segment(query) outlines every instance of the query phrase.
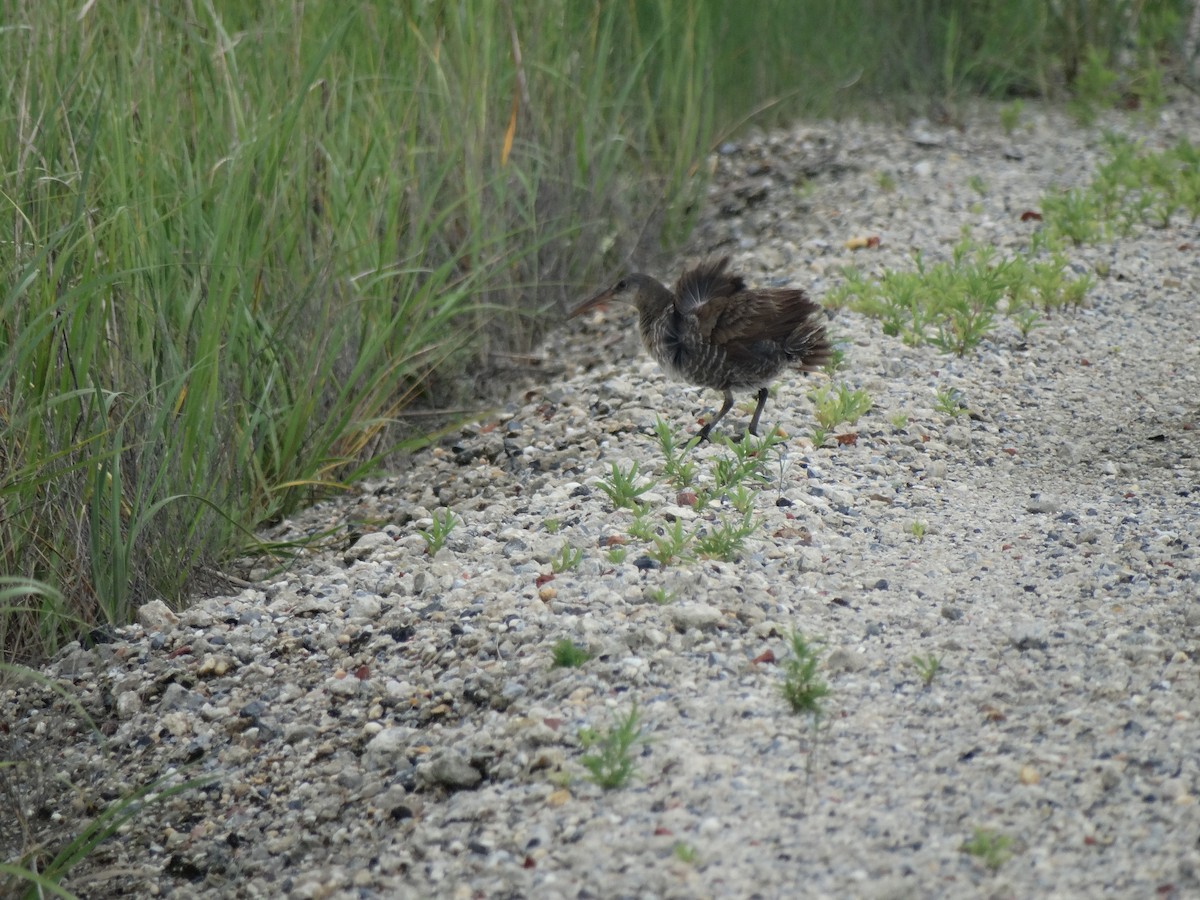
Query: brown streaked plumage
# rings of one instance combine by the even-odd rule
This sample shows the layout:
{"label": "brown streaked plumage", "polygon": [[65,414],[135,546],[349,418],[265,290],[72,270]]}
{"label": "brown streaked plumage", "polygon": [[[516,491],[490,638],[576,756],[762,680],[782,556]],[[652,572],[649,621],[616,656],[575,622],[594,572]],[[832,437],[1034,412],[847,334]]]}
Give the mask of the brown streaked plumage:
{"label": "brown streaked plumage", "polygon": [[732,406],[734,388],[757,388],[757,405],[748,430],[755,435],[768,394],[767,383],[787,366],[813,372],[828,362],[832,353],[823,325],[821,308],[798,289],[748,289],[740,276],[727,272],[728,257],[698,265],[682,275],[672,291],[650,276],[632,273],[579,305],[571,314],[578,315],[611,300],[634,303],[639,313],[639,329],[645,348],[666,371],[678,379],[724,392],[724,403],[714,418],[702,427],[699,435],[704,440]]}

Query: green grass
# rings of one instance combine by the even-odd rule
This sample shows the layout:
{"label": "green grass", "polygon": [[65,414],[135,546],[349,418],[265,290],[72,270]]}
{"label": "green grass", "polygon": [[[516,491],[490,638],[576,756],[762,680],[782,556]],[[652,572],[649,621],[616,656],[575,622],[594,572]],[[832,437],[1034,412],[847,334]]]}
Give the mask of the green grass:
{"label": "green grass", "polygon": [[625,786],[638,774],[633,754],[634,748],[646,740],[635,703],[626,716],[619,717],[610,729],[603,731],[586,728],[581,729],[579,734],[580,742],[587,752],[581,759],[582,764],[588,772],[589,779],[607,791]]}
{"label": "green grass", "polygon": [[551,562],[552,569],[556,573],[562,573],[577,568],[582,561],[583,557],[583,553],[582,549],[572,547],[569,543],[564,543],[558,554]]}
{"label": "green grass", "polygon": [[[634,23],[620,4],[372,4],[246,5],[216,1],[197,5],[195,16],[139,4],[77,6],[29,0],[10,4],[0,36],[0,57],[23,61],[0,76],[10,103],[1,117],[0,226],[0,569],[44,586],[14,597],[0,620],[0,646],[7,657],[35,659],[96,622],[122,622],[149,596],[181,601],[195,572],[256,548],[250,531],[364,475],[384,456],[428,439],[395,426],[411,405],[452,406],[460,400],[457,372],[497,350],[527,347],[553,318],[552,311],[643,242],[681,236],[698,209],[696,170],[712,134],[712,95],[703,72],[710,37],[694,2],[648,2]],[[653,218],[660,224],[643,235],[626,224]]]}
{"label": "green grass", "polygon": [[608,497],[615,507],[636,510],[641,507],[640,496],[654,487],[654,481],[641,478],[638,464],[634,461],[627,470],[614,461],[610,466],[610,472],[607,477],[597,482],[597,486]]}
{"label": "green grass", "polygon": [[1012,855],[1011,848],[1014,840],[1010,837],[989,829],[975,828],[971,839],[963,843],[960,848],[962,852],[980,859],[993,872],[997,871]]}
{"label": "green grass", "polygon": [[577,668],[581,666],[592,658],[592,654],[585,649],[578,646],[568,639],[564,638],[554,644],[552,648],[552,662],[554,667],[569,668]]}
{"label": "green grass", "polygon": [[931,653],[924,655],[917,654],[913,656],[911,661],[925,687],[929,687],[941,671],[941,657]]}
{"label": "green grass", "polygon": [[417,531],[425,542],[427,554],[431,557],[435,556],[445,545],[446,541],[457,525],[459,521],[455,515],[448,510],[434,510],[431,519],[431,523],[428,529],[421,529]]}
{"label": "green grass", "polygon": [[816,721],[824,714],[824,701],[830,692],[829,686],[818,673],[820,656],[813,642],[807,639],[799,632],[794,632],[791,637],[792,654],[783,664],[784,679],[782,689],[784,699],[795,713],[808,715]]}

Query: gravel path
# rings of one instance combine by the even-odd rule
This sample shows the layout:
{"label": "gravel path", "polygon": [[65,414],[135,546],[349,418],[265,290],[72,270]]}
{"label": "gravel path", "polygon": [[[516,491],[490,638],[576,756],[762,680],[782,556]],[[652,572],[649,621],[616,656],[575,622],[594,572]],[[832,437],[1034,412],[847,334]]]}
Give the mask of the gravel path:
{"label": "gravel path", "polygon": [[[44,670],[100,724],[98,736],[67,701],[35,685],[7,691],[3,756],[20,759],[34,828],[50,814],[75,824],[160,774],[212,775],[209,786],[153,804],[89,857],[69,886],[86,896],[377,897],[1200,897],[1200,267],[1197,223],[1175,225],[1069,253],[1078,270],[1104,269],[1084,309],[1051,317],[1024,342],[1009,324],[961,360],[885,336],[877,322],[839,311],[830,326],[847,344],[842,380],[873,398],[853,444],[813,448],[808,390],[824,376],[783,378],[764,415],[790,436],[754,504],[762,523],[737,563],[702,560],[646,569],[639,541],[615,564],[606,547],[632,523],[596,486],[614,462],[660,473],[654,417],[688,430],[717,397],[668,381],[638,352],[630,315],[613,308],[555,336],[545,378],[496,414],[415,458],[406,472],[285,523],[276,536],[335,529],[338,540],[236,595],[203,600],[178,617],[154,603],[111,644],[69,649]],[[994,107],[968,116],[966,126],[808,125],[722,147],[710,211],[697,234],[697,253],[729,253],[751,282],[801,284],[818,298],[839,282],[842,266],[910,268],[912,251],[944,260],[963,229],[1003,250],[1023,246],[1038,223],[1020,221],[1047,189],[1085,183],[1102,153],[1101,134],[1035,106],[1015,136],[1002,133]],[[635,705],[647,740],[634,749],[638,776],[626,787],[606,792],[583,777],[580,728],[606,729]],[[779,692],[792,630],[823,640],[821,673],[832,689],[820,727],[791,712]],[[1163,146],[1183,135],[1200,144],[1200,106],[1190,99],[1147,121],[1113,118],[1104,124]],[[656,525],[676,516],[690,528],[721,511],[694,511],[663,486],[648,494]],[[461,520],[432,560],[418,530],[440,506]],[[1011,840],[994,867],[961,849],[979,828]],[[595,656],[579,669],[551,668],[551,646],[567,637]],[[936,390],[960,391],[970,416],[937,412]],[[578,567],[547,579],[564,543],[583,551]],[[704,480],[728,450],[711,444],[696,451]],[[927,687],[911,660],[934,654],[942,668]],[[880,247],[853,253],[844,242],[878,234]],[[746,424],[737,407],[723,428]]]}

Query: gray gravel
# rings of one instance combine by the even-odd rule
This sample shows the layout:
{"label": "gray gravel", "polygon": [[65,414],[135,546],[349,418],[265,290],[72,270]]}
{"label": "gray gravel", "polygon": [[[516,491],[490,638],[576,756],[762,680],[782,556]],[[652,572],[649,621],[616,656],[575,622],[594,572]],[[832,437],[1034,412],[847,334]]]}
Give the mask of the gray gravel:
{"label": "gray gravel", "polygon": [[[717,397],[667,380],[638,350],[628,314],[613,308],[554,336],[544,383],[529,386],[502,410],[415,457],[406,471],[284,523],[275,538],[333,528],[338,540],[234,595],[204,599],[179,615],[154,602],[110,644],[69,648],[43,670],[67,695],[29,684],[6,691],[3,756],[21,761],[25,812],[39,829],[49,814],[72,826],[158,775],[213,776],[212,784],[151,806],[90,855],[69,885],[86,896],[387,897],[1183,897],[1200,895],[1200,340],[1200,229],[1179,219],[1170,226],[1069,253],[1079,271],[1104,270],[1084,309],[1051,317],[1025,341],[1007,324],[962,360],[885,336],[876,322],[839,311],[830,327],[846,344],[846,366],[836,377],[873,398],[852,444],[812,447],[810,388],[824,376],[783,378],[764,415],[790,436],[755,503],[762,522],[738,562],[694,561],[648,570],[634,564],[645,548],[633,540],[624,563],[610,563],[607,544],[631,523],[595,485],[614,462],[662,470],[651,428],[657,415],[686,430]],[[1024,245],[1037,223],[1020,221],[1048,189],[1085,183],[1102,152],[1101,129],[1080,130],[1058,112],[1031,106],[1020,131],[1005,136],[994,107],[967,114],[964,128],[815,123],[721,147],[710,208],[697,234],[696,255],[728,252],[753,283],[804,285],[817,298],[839,282],[842,266],[910,268],[912,251],[943,260],[963,229],[1005,251]],[[637,780],[607,793],[584,778],[580,728],[605,729],[636,704],[648,741],[636,748]],[[818,729],[786,707],[779,689],[793,629],[821,640],[828,713]],[[1153,120],[1113,117],[1103,124],[1163,146],[1183,135],[1200,144],[1200,105],[1186,98]],[[1011,838],[1010,857],[993,870],[960,848],[980,828]],[[663,486],[651,493],[657,523],[676,515],[693,527],[721,511],[694,511]],[[444,506],[461,521],[432,560],[418,531]],[[580,669],[552,669],[550,647],[567,637],[595,655]],[[958,390],[971,414],[952,418],[936,410],[935,391]],[[578,568],[547,578],[564,543],[584,551]],[[933,654],[943,668],[926,687],[911,658]],[[878,234],[880,247],[853,253],[846,239]],[[706,480],[722,446],[697,450]],[[734,409],[724,427],[744,426],[747,412]]]}

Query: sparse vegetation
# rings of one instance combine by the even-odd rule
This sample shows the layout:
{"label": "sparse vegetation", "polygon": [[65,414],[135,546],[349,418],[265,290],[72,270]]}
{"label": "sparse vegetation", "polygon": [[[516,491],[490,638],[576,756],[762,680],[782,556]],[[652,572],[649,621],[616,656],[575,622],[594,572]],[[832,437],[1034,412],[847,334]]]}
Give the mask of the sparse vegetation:
{"label": "sparse vegetation", "polygon": [[829,685],[818,675],[819,656],[813,642],[808,641],[801,632],[793,632],[790,643],[792,654],[784,663],[784,679],[782,690],[784,698],[795,713],[809,715],[815,720],[820,718],[824,711],[824,700],[830,693]]}
{"label": "sparse vegetation", "polygon": [[692,845],[682,841],[677,841],[673,847],[673,855],[680,861],[689,865],[693,865],[697,862],[699,854],[696,848]]}
{"label": "sparse vegetation", "polygon": [[638,465],[635,461],[626,470],[613,461],[608,478],[597,481],[597,486],[607,495],[615,507],[636,510],[641,506],[638,498],[654,486],[654,481],[641,478]]}
{"label": "sparse vegetation", "polygon": [[927,531],[927,523],[923,520],[919,519],[915,519],[908,525],[908,531],[916,538],[918,542],[923,542]]}
{"label": "sparse vegetation", "polygon": [[1011,837],[989,829],[975,828],[973,832],[972,838],[962,844],[959,850],[980,860],[993,872],[999,869],[1012,855],[1010,851],[1013,841]]}
{"label": "sparse vegetation", "polygon": [[431,525],[426,529],[420,529],[418,532],[425,542],[427,554],[431,557],[435,556],[444,546],[450,535],[458,524],[458,520],[450,510],[443,509],[434,511],[431,516]]}
{"label": "sparse vegetation", "polygon": [[626,716],[619,718],[611,729],[601,732],[588,728],[580,729],[579,738],[582,746],[587,752],[580,761],[589,773],[589,779],[607,791],[625,786],[636,774],[636,763],[633,756],[633,749],[645,740],[635,703]]}
{"label": "sparse vegetation", "polygon": [[957,417],[967,412],[967,407],[964,403],[962,393],[956,389],[950,388],[938,388],[935,392],[935,408],[940,412],[951,417]]}
{"label": "sparse vegetation", "polygon": [[552,568],[555,573],[562,573],[578,567],[583,558],[583,552],[581,549],[572,547],[569,543],[564,543],[558,554],[552,561]]}
{"label": "sparse vegetation", "polygon": [[1000,110],[1000,119],[1001,125],[1005,132],[1011,136],[1019,126],[1024,107],[1023,102],[1019,100],[1015,100],[1002,106]]}
{"label": "sparse vegetation", "polygon": [[929,687],[941,670],[941,658],[933,653],[922,655],[913,655],[912,662],[925,687]]}
{"label": "sparse vegetation", "polygon": [[826,386],[810,391],[809,396],[814,405],[814,416],[818,426],[813,435],[813,443],[819,447],[824,441],[825,436],[840,424],[855,425],[860,417],[870,410],[872,403],[868,394],[860,389],[851,389],[846,383],[835,386]]}
{"label": "sparse vegetation", "polygon": [[657,605],[667,605],[674,601],[674,595],[660,587],[653,587],[646,590],[645,595]]}
{"label": "sparse vegetation", "polygon": [[562,638],[552,646],[552,659],[554,667],[563,668],[579,668],[593,657],[590,653],[567,638]]}

